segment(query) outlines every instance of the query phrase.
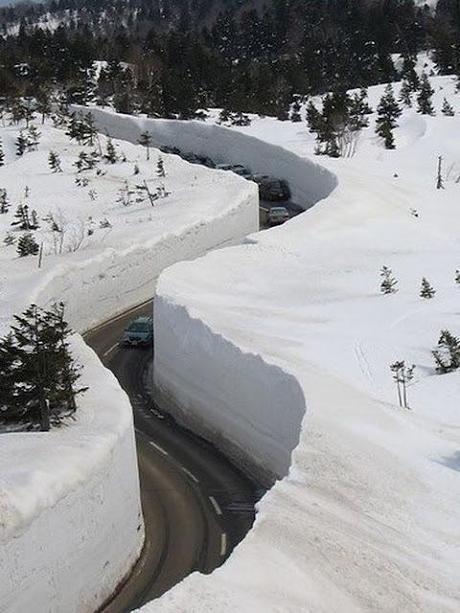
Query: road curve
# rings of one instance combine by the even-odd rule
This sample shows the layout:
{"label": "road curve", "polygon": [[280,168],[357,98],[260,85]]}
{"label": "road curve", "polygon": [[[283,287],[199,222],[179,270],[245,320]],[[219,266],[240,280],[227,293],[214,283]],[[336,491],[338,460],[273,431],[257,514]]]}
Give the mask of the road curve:
{"label": "road curve", "polygon": [[220,566],[252,526],[254,519],[254,504],[262,492],[258,487],[238,470],[213,446],[177,424],[169,417],[157,409],[149,391],[153,356],[152,350],[120,347],[118,342],[128,321],[134,317],[152,312],[152,302],[137,306],[85,334],[85,340],[96,352],[104,364],[111,369],[130,398],[133,409],[146,537],[142,555],[129,576],[119,587],[115,595],[99,610],[105,613],[124,613],[160,596],[193,571],[208,573]]}

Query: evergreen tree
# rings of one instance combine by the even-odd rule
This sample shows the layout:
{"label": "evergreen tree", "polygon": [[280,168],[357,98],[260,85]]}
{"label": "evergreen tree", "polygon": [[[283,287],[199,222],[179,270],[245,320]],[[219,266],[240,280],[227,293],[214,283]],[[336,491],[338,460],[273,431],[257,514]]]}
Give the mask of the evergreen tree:
{"label": "evergreen tree", "polygon": [[433,298],[436,292],[425,277],[422,278],[420,293],[420,297],[427,299],[429,299]]}
{"label": "evergreen tree", "polygon": [[431,99],[434,92],[432,88],[428,77],[426,73],[422,73],[419,92],[417,97],[417,101],[418,105],[417,112],[427,115],[433,115],[435,114]]}
{"label": "evergreen tree", "polygon": [[54,173],[58,173],[62,172],[61,163],[59,155],[55,152],[54,151],[50,151],[48,157],[48,163],[50,168],[53,172]]}
{"label": "evergreen tree", "polygon": [[37,150],[41,134],[38,130],[35,125],[29,125],[27,132],[27,150],[30,151]]}
{"label": "evergreen tree", "polygon": [[165,178],[166,176],[164,165],[164,162],[161,156],[159,156],[157,163],[157,173],[156,173],[158,178]]}
{"label": "evergreen tree", "polygon": [[312,101],[310,100],[307,105],[306,114],[306,120],[310,131],[314,133],[318,133],[321,129],[322,123],[322,116]]}
{"label": "evergreen tree", "polygon": [[32,210],[31,212],[30,221],[30,228],[31,230],[35,230],[39,228],[38,214],[37,214],[36,210]]}
{"label": "evergreen tree", "polygon": [[14,220],[11,222],[11,226],[17,226],[21,230],[31,230],[31,223],[29,215],[29,208],[27,204],[23,205],[18,205],[14,216]]}
{"label": "evergreen tree", "polygon": [[93,146],[95,141],[97,137],[97,131],[94,120],[93,115],[90,113],[85,114],[81,123],[82,138],[82,142],[87,145]]}
{"label": "evergreen tree", "polygon": [[0,376],[2,383],[2,394],[0,394],[0,411],[5,421],[23,423],[26,428],[49,430],[51,425],[59,425],[63,419],[72,415],[76,409],[75,397],[86,389],[75,386],[79,378],[79,368],[75,363],[71,354],[68,341],[70,330],[64,319],[64,306],[60,304],[47,311],[40,309],[35,305],[31,305],[21,316],[15,316],[15,322],[9,335],[0,341]]}
{"label": "evergreen tree", "polygon": [[107,162],[111,164],[115,164],[118,160],[118,158],[115,147],[113,143],[111,138],[108,138],[107,141],[106,148],[106,152],[103,157]]}
{"label": "evergreen tree", "polygon": [[301,106],[300,101],[298,96],[296,96],[293,101],[291,109],[290,120],[295,123],[300,122],[302,121],[300,112],[301,108]]}
{"label": "evergreen tree", "polygon": [[403,81],[402,85],[400,90],[399,101],[407,107],[412,107],[412,96],[413,90],[411,86],[408,81]]}
{"label": "evergreen tree", "polygon": [[377,108],[376,133],[384,139],[384,144],[387,149],[393,149],[395,148],[392,130],[397,126],[396,119],[401,115],[401,111],[394,97],[394,92],[390,83],[386,88]]}
{"label": "evergreen tree", "polygon": [[432,352],[436,365],[436,371],[441,374],[443,374],[457,370],[460,366],[460,340],[447,330],[443,330],[438,341],[437,348]]}
{"label": "evergreen tree", "polygon": [[3,145],[1,139],[0,140],[0,167],[4,165],[4,157]]}
{"label": "evergreen tree", "polygon": [[444,96],[442,108],[442,114],[446,116],[454,116],[455,112],[453,108]]}
{"label": "evergreen tree", "polygon": [[5,214],[9,211],[10,205],[7,194],[7,190],[3,188],[0,188],[0,214]]}
{"label": "evergreen tree", "polygon": [[141,133],[139,139],[138,138],[138,143],[146,148],[146,160],[150,160],[150,148],[152,144],[152,137],[150,133],[151,132],[146,131]]}
{"label": "evergreen tree", "polygon": [[20,236],[17,242],[17,252],[20,257],[25,257],[31,255],[37,255],[39,252],[39,246],[31,233],[27,233]]}
{"label": "evergreen tree", "polygon": [[412,92],[416,91],[418,89],[420,81],[415,69],[416,63],[416,56],[409,54],[405,54],[403,58],[403,65],[401,75],[410,88]]}
{"label": "evergreen tree", "polygon": [[22,130],[21,130],[16,140],[16,155],[18,156],[22,156],[26,150],[27,148],[27,139],[24,134]]}
{"label": "evergreen tree", "polygon": [[391,294],[397,292],[396,286],[398,282],[393,276],[392,270],[386,266],[383,266],[380,272],[380,275],[382,279],[380,287],[381,293],[386,294]]}
{"label": "evergreen tree", "polygon": [[229,110],[224,108],[220,111],[218,119],[218,123],[227,123],[229,120],[230,122],[231,114]]}
{"label": "evergreen tree", "polygon": [[51,114],[52,106],[51,108],[50,89],[41,87],[39,90],[36,97],[36,109],[41,116],[41,122],[43,126],[45,119]]}

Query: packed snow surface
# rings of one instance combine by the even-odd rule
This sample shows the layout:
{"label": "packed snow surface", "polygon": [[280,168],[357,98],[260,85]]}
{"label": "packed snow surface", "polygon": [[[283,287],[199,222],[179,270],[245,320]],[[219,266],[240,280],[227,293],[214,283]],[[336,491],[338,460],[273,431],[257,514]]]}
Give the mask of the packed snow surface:
{"label": "packed snow surface", "polygon": [[[216,438],[231,441],[235,458],[238,450],[263,466],[267,461],[267,450],[276,443],[273,465],[281,477],[287,472],[279,444],[292,445],[293,437],[282,434],[297,424],[299,441],[293,450],[290,470],[260,502],[255,527],[224,565],[210,577],[195,574],[143,610],[167,612],[296,612],[357,611],[452,612],[460,610],[460,505],[460,373],[437,375],[431,353],[443,328],[460,337],[459,303],[460,285],[455,282],[455,270],[460,268],[460,96],[451,77],[433,77],[435,117],[422,116],[413,108],[405,109],[395,133],[396,151],[386,150],[374,131],[375,114],[360,136],[354,157],[345,159],[313,158],[337,178],[338,186],[310,210],[278,228],[251,236],[249,243],[212,253],[199,260],[175,265],[161,275],[157,291],[156,333],[159,338],[155,360],[157,385],[161,392],[176,398],[193,423],[205,422]],[[314,136],[301,124],[254,118],[252,125],[238,131],[305,157],[306,181],[323,182],[322,174],[312,172]],[[389,366],[398,359],[415,365],[415,378],[408,391],[410,410],[398,407],[396,388]],[[383,265],[391,268],[399,286],[396,294],[381,295],[379,273]],[[292,387],[287,407],[275,390],[276,379]],[[432,300],[419,297],[422,276],[437,290]],[[443,157],[444,190],[435,189],[438,155]],[[456,117],[446,117],[440,113],[444,96],[456,108]],[[375,110],[384,86],[369,89],[370,103]],[[201,378],[187,376],[195,360],[206,374]],[[267,389],[273,389],[272,399],[267,401]]]}

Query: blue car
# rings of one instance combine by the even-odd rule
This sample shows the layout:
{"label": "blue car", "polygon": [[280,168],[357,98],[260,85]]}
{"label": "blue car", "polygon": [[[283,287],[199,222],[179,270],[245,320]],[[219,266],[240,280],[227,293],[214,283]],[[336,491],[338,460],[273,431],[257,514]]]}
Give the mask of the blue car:
{"label": "blue car", "polygon": [[153,344],[153,319],[150,317],[138,317],[130,322],[124,331],[122,338],[122,344],[132,346],[147,346]]}

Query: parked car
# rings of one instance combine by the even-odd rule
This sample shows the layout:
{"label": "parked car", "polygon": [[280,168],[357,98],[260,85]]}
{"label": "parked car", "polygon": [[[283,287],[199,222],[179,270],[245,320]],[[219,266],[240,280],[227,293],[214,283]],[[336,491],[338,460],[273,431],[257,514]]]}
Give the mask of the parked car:
{"label": "parked car", "polygon": [[268,213],[268,225],[273,226],[282,224],[291,218],[288,211],[285,207],[272,207]]}
{"label": "parked car", "polygon": [[289,187],[286,181],[270,177],[266,179],[262,179],[259,183],[259,193],[261,200],[272,201],[285,201],[289,199],[291,195]]}
{"label": "parked car", "polygon": [[131,321],[125,329],[122,338],[122,344],[130,346],[144,346],[152,344],[153,340],[153,319],[150,317],[139,317]]}
{"label": "parked car", "polygon": [[244,177],[251,174],[249,170],[245,167],[241,165],[232,165],[230,169],[231,171],[240,176]]}

